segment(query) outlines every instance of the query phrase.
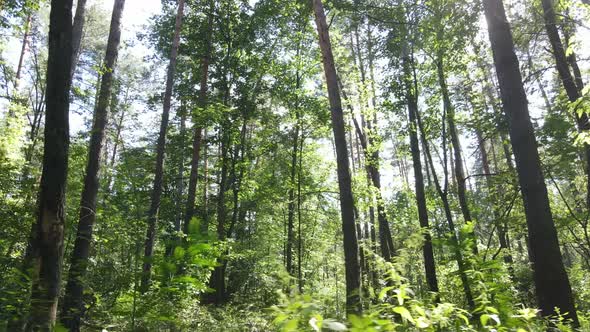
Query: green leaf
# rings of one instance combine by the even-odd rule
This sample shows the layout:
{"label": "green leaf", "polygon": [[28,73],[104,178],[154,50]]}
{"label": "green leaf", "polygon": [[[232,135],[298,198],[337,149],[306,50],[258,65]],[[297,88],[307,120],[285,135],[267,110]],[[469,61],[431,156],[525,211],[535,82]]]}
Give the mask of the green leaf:
{"label": "green leaf", "polygon": [[379,292],[378,297],[378,299],[382,301],[390,290],[391,290],[395,287],[387,286],[389,287],[385,287]]}
{"label": "green leaf", "polygon": [[469,325],[469,321],[468,317],[463,314],[459,313],[458,312],[457,317],[458,317],[462,319],[465,323],[467,325]]}
{"label": "green leaf", "polygon": [[282,331],[287,332],[294,331],[298,331],[298,324],[299,320],[297,319],[292,319],[288,321],[283,325]]}
{"label": "green leaf", "polygon": [[487,326],[490,319],[494,321],[495,325],[500,325],[500,319],[498,315],[494,314],[484,314],[480,316],[480,321],[482,325],[483,326]]}
{"label": "green leaf", "polygon": [[414,323],[414,320],[409,310],[404,307],[400,306],[393,308],[393,311],[401,316],[404,321],[408,321],[412,323]]}

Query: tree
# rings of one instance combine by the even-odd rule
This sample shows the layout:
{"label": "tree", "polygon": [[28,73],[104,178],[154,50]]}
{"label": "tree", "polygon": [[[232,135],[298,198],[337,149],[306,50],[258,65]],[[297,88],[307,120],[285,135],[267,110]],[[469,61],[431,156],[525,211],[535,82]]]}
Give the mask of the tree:
{"label": "tree", "polygon": [[113,8],[110,29],[105,58],[98,101],[94,115],[94,121],[91,133],[85,179],[80,204],[80,212],[77,232],[71,259],[61,320],[64,326],[72,331],[80,331],[80,320],[84,310],[83,296],[84,286],[84,279],[87,268],[93,229],[96,217],[97,197],[99,189],[99,177],[108,113],[109,104],[112,93],[113,77],[117,60],[121,31],[121,18],[125,0],[115,0]]}
{"label": "tree", "polygon": [[550,316],[557,314],[556,309],[567,317],[571,319],[574,326],[579,325],[570,285],[563,263],[546,187],[538,153],[536,140],[528,111],[528,104],[522,82],[518,61],[514,49],[514,44],[502,1],[498,0],[484,0],[484,10],[488,26],[489,38],[491,43],[504,112],[508,122],[511,142],[516,160],[516,165],[528,228],[531,262],[533,266],[537,300],[543,315]]}
{"label": "tree", "polygon": [[360,267],[358,259],[358,247],[353,206],[354,202],[352,192],[350,171],[343,116],[337,76],[332,53],[330,38],[323,7],[322,0],[314,0],[313,5],[322,57],[331,112],[333,134],[336,150],[338,181],[339,186],[345,261],[346,279],[346,297],[347,311],[352,314],[361,312],[360,299]]}
{"label": "tree", "polygon": [[31,249],[29,253],[32,258],[32,287],[29,323],[31,329],[51,330],[55,324],[60,286],[64,244],[65,216],[65,196],[68,167],[69,133],[69,93],[71,81],[69,75],[72,64],[72,33],[71,20],[72,0],[52,0],[51,4],[47,76],[43,166],[38,201],[37,218],[33,226],[30,242]]}
{"label": "tree", "polygon": [[404,54],[402,54],[403,70],[405,84],[408,113],[408,119],[410,142],[414,173],[415,183],[416,202],[418,209],[418,215],[420,226],[424,235],[424,243],[422,247],[423,253],[425,273],[429,290],[435,293],[439,291],[436,273],[436,268],[432,244],[432,240],[428,217],[427,205],[425,193],[424,178],[422,172],[420,150],[417,131],[418,125],[416,119],[416,115],[418,110],[417,97],[417,87],[411,83],[415,81],[410,78],[413,76],[412,69],[412,57],[407,45],[403,50]]}
{"label": "tree", "polygon": [[156,234],[156,227],[161,200],[163,181],[166,138],[169,120],[169,114],[171,106],[172,92],[174,83],[174,79],[182,22],[184,10],[184,0],[179,0],[175,22],[173,39],[170,54],[163,105],[163,109],[159,133],[156,150],[156,156],[155,175],[153,183],[150,206],[148,214],[148,225],[144,248],[144,259],[141,282],[141,289],[144,293],[149,287],[151,277],[152,259]]}
{"label": "tree", "polygon": [[84,27],[86,19],[86,6],[87,0],[78,0],[77,2],[73,25],[72,30],[72,67],[70,71],[70,80],[73,79],[77,66],[79,59],[80,52],[81,48],[81,43],[84,32]]}
{"label": "tree", "polygon": [[[193,217],[195,204],[198,175],[198,170],[203,129],[200,123],[194,123],[193,145],[193,149],[191,161],[191,166],[188,191],[188,196],[186,204],[186,210],[184,224],[184,233],[188,235],[190,222]],[[205,43],[205,49],[201,58],[201,73],[198,106],[201,110],[205,109],[207,102],[207,85],[212,45],[211,47],[212,29],[213,31],[214,2],[210,0],[209,12],[208,14]],[[203,225],[206,223],[203,223],[201,231],[207,234],[207,230]]]}
{"label": "tree", "polygon": [[[572,75],[568,63],[568,59],[556,25],[556,18],[555,9],[553,4],[553,0],[541,0],[543,9],[545,26],[555,61],[558,74],[570,102],[574,104],[581,96],[581,92],[583,88],[583,82],[573,53],[570,57],[571,62],[575,71],[576,75]],[[586,185],[587,194],[586,199],[587,208],[590,209],[590,144],[584,143],[583,147],[586,166],[585,170],[587,178]],[[583,112],[573,111],[578,130],[583,133],[590,131],[590,124],[587,112]]]}

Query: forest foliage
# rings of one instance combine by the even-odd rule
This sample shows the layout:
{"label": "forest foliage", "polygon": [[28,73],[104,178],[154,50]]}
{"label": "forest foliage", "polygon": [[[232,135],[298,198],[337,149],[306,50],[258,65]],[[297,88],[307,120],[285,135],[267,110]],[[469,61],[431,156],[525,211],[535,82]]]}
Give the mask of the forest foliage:
{"label": "forest foliage", "polygon": [[159,10],[136,27],[130,24],[139,5],[133,0],[0,0],[0,331],[590,331],[590,43],[590,2],[583,0],[162,0]]}

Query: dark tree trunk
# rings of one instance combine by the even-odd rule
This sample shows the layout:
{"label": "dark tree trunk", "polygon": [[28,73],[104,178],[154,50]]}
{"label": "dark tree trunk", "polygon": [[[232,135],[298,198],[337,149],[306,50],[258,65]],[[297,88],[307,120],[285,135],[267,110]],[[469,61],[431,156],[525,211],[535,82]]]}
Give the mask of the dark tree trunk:
{"label": "dark tree trunk", "polygon": [[167,129],[169,121],[169,117],[176,64],[184,7],[184,0],[179,0],[175,23],[175,27],[174,34],[170,56],[170,60],[168,68],[161,123],[157,144],[155,174],[151,196],[151,202],[148,214],[148,227],[145,241],[144,252],[144,260],[140,288],[141,292],[145,292],[149,287],[151,277],[152,259],[156,233],[156,227],[161,198],[163,181],[163,172]]}
{"label": "dark tree trunk", "polygon": [[85,21],[85,16],[86,6],[87,0],[78,0],[77,2],[73,25],[72,30],[72,65],[70,71],[70,80],[72,80],[76,70],[79,58],[81,44],[83,33]]}
{"label": "dark tree trunk", "polygon": [[420,150],[417,131],[416,114],[418,109],[417,100],[417,91],[411,82],[412,70],[412,59],[410,54],[404,54],[402,59],[403,63],[403,68],[406,84],[406,98],[408,109],[408,125],[410,140],[410,145],[412,156],[415,182],[416,198],[420,226],[424,235],[423,253],[425,273],[430,292],[438,293],[439,289],[436,273],[436,268],[429,223],[424,184],[424,180],[422,170]]}
{"label": "dark tree trunk", "polygon": [[69,134],[69,93],[71,81],[69,75],[72,64],[72,31],[71,20],[72,0],[51,0],[48,58],[46,81],[46,104],[43,165],[38,202],[37,218],[32,228],[30,243],[30,264],[32,284],[31,304],[29,326],[33,330],[52,330],[55,323],[60,289],[64,244],[65,210],[65,197],[68,166]]}
{"label": "dark tree trunk", "polygon": [[105,58],[104,62],[105,68],[101,83],[98,103],[94,115],[94,121],[91,133],[86,171],[80,206],[77,233],[71,259],[61,319],[62,324],[71,331],[80,331],[80,318],[84,311],[83,297],[84,281],[88,264],[93,228],[96,216],[97,196],[99,188],[99,174],[101,163],[101,158],[108,115],[108,107],[111,94],[112,81],[118,55],[121,31],[121,17],[125,0],[115,0],[113,9]]}
{"label": "dark tree trunk", "polygon": [[[190,228],[190,222],[194,214],[198,177],[198,167],[200,156],[200,152],[202,141],[202,135],[203,129],[199,123],[194,123],[193,146],[193,150],[191,160],[191,170],[190,174],[184,224],[184,233],[188,235]],[[204,110],[207,102],[207,85],[209,69],[211,46],[211,40],[213,24],[214,1],[210,1],[206,40],[206,48],[201,60],[201,74],[199,98],[199,107]],[[205,222],[200,225],[200,230],[202,234],[206,233]]]}
{"label": "dark tree trunk", "polygon": [[534,133],[528,110],[528,106],[511,32],[501,0],[484,0],[484,8],[500,89],[504,111],[508,121],[512,146],[516,160],[516,164],[528,228],[530,251],[530,257],[533,267],[537,299],[543,316],[555,315],[555,307],[572,320],[574,325],[579,325],[568,277],[563,264],[556,230],[553,220]]}
{"label": "dark tree trunk", "polygon": [[346,286],[346,307],[348,313],[360,313],[362,309],[360,299],[360,269],[358,253],[358,246],[355,228],[354,211],[354,202],[352,192],[348,153],[346,145],[346,136],[341,101],[338,86],[338,81],[331,46],[329,34],[323,7],[321,0],[313,0],[313,4],[322,57],[328,92],[336,152],[339,189],[342,220],[343,241],[345,264]]}
{"label": "dark tree trunk", "polygon": [[[581,79],[581,75],[577,66],[577,62],[574,61],[575,66],[572,68],[575,70],[576,78],[572,75],[568,66],[568,59],[556,25],[556,15],[552,0],[541,0],[542,4],[544,16],[545,26],[556,64],[558,74],[570,102],[574,102],[581,97],[581,89],[577,86],[583,87],[583,83]],[[586,188],[587,192],[586,201],[587,208],[590,209],[590,144],[584,143],[585,166],[585,170],[587,178],[586,183]],[[584,133],[590,132],[590,123],[587,113],[578,114],[578,112],[574,112],[578,130]],[[578,85],[575,82],[579,76]]]}

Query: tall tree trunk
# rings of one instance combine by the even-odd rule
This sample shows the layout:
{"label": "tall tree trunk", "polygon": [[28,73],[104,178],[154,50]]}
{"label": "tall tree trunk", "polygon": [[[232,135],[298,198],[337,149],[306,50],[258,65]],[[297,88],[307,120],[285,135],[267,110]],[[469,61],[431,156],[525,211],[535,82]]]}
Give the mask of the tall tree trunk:
{"label": "tall tree trunk", "polygon": [[148,214],[148,227],[145,241],[144,252],[144,261],[142,271],[141,284],[140,291],[145,292],[149,287],[151,278],[152,258],[156,234],[156,227],[161,198],[163,181],[163,170],[164,164],[167,129],[169,121],[169,116],[176,65],[176,60],[178,51],[184,7],[184,0],[179,0],[175,23],[175,27],[167,75],[166,85],[164,97],[162,116],[157,144],[155,174],[151,196],[151,202]]}
{"label": "tall tree trunk", "polygon": [[[203,129],[199,123],[192,124],[194,128],[193,141],[193,150],[191,160],[191,168],[186,206],[184,226],[184,233],[188,235],[190,228],[190,223],[194,213],[197,186],[199,161]],[[206,47],[201,60],[201,74],[199,98],[199,106],[203,111],[206,106],[207,100],[207,86],[210,58],[213,21],[214,1],[210,1],[206,39]],[[201,234],[207,233],[203,223],[200,227]]]}
{"label": "tall tree trunk", "polygon": [[500,89],[504,111],[508,121],[511,141],[516,161],[516,166],[527,220],[530,249],[537,299],[542,315],[549,316],[556,314],[555,307],[572,320],[575,327],[579,324],[568,277],[563,264],[556,230],[553,220],[534,133],[528,110],[528,106],[511,32],[501,0],[484,0],[484,8]]}
{"label": "tall tree trunk", "polygon": [[[294,107],[295,109],[296,123],[293,129],[293,135],[291,155],[291,159],[290,178],[288,194],[288,209],[287,232],[286,255],[286,269],[289,274],[295,275],[295,271],[293,265],[293,248],[295,240],[294,237],[294,222],[296,202],[295,201],[295,189],[297,172],[299,141],[300,137],[300,115],[298,95],[300,87],[301,78],[298,65],[296,72],[296,76],[295,89],[297,94],[295,97],[295,103]],[[301,45],[297,45],[297,56],[299,56]]]}
{"label": "tall tree trunk", "polygon": [[[286,269],[289,274],[294,275],[295,272],[293,268],[293,246],[295,241],[294,238],[294,226],[295,208],[296,204],[295,199],[295,190],[297,170],[299,140],[300,128],[299,120],[300,122],[299,110],[296,110],[296,114],[297,122],[293,131],[293,135],[291,157],[290,182],[289,181],[288,199],[289,197],[288,208],[287,233],[286,254]],[[297,78],[297,90],[299,87],[299,75]]]}
{"label": "tall tree trunk", "polygon": [[[371,119],[366,122],[362,113],[361,118],[362,130],[357,130],[357,135],[363,149],[365,160],[365,167],[369,176],[370,181],[376,189],[377,208],[379,228],[382,256],[389,261],[394,254],[394,248],[392,236],[385,208],[385,203],[382,197],[381,188],[379,164],[380,160],[379,154],[379,150],[375,148],[374,138],[377,134]],[[359,36],[358,25],[356,25],[354,31],[356,43],[356,55],[358,58],[358,67],[360,71],[362,84],[366,89],[366,71],[364,66],[362,53]],[[370,107],[369,101],[367,99],[367,106]],[[354,122],[354,113],[351,111]]]}
{"label": "tall tree trunk", "polygon": [[99,188],[99,174],[101,163],[101,158],[108,115],[108,109],[113,77],[117,59],[121,32],[121,18],[125,0],[115,0],[113,8],[109,34],[104,62],[104,72],[101,83],[98,103],[94,115],[94,121],[91,133],[86,171],[80,206],[77,233],[71,259],[61,321],[63,325],[71,331],[80,331],[80,318],[84,312],[83,294],[85,277],[87,268],[93,229],[96,216],[97,196]]}
{"label": "tall tree trunk", "polygon": [[[455,110],[451,102],[445,75],[444,70],[443,58],[440,54],[436,63],[437,67],[438,80],[443,98],[443,106],[447,113],[447,119],[452,147],[454,160],[454,175],[456,182],[460,208],[466,223],[471,222],[472,218],[467,199],[466,180],[463,164],[463,158],[461,150],[460,141],[455,121]],[[478,254],[477,241],[474,231],[471,235],[473,243],[472,249],[474,254]]]}
{"label": "tall tree trunk", "polygon": [[545,89],[545,87],[538,72],[537,72],[533,62],[532,57],[528,51],[527,53],[527,60],[529,68],[529,69],[533,75],[538,87],[545,105],[546,111],[551,113],[552,109],[551,104],[547,93]]}
{"label": "tall tree trunk", "polygon": [[84,29],[85,20],[85,16],[86,6],[87,0],[78,0],[77,2],[73,25],[72,30],[72,65],[70,71],[70,80],[72,80],[76,70],[79,59],[81,43]]}
{"label": "tall tree trunk", "polygon": [[[444,213],[451,236],[451,242],[454,258],[458,265],[458,271],[463,288],[467,304],[472,310],[475,309],[475,304],[468,277],[466,273],[468,267],[464,259],[461,249],[455,226],[448,196],[447,181],[448,173],[446,163],[444,163],[445,183],[445,188],[443,189],[440,184],[433,161],[425,131],[418,110],[415,110],[416,121],[421,135],[424,147],[424,151],[426,155],[426,161],[430,167],[431,172],[436,189],[443,204]],[[417,84],[415,75],[414,77],[414,87]],[[443,153],[446,153],[443,148]]]}
{"label": "tall tree trunk", "polygon": [[367,141],[367,136],[362,130],[353,114],[353,122],[356,128],[357,135],[362,146],[365,157],[365,167],[368,175],[369,185],[371,182],[376,189],[375,197],[376,201],[381,254],[384,259],[388,261],[391,261],[394,249],[392,236],[387,219],[384,202],[381,192],[380,174],[377,163],[379,159],[378,153],[376,152],[371,153],[369,144]]}
{"label": "tall tree trunk", "polygon": [[[584,88],[584,83],[582,79],[582,75],[577,60],[576,53],[572,51],[567,57],[568,64],[571,66],[576,85],[581,96]],[[570,46],[570,37],[568,27],[563,27],[564,39],[566,48]]]}
{"label": "tall tree trunk", "polygon": [[184,179],[185,163],[184,165],[185,157],[185,145],[186,141],[185,137],[186,133],[186,122],[187,112],[182,102],[180,106],[177,110],[177,115],[180,119],[180,124],[179,133],[181,142],[179,147],[180,153],[176,182],[176,192],[175,207],[176,213],[174,223],[174,230],[175,234],[167,245],[165,254],[168,257],[172,256],[175,246],[179,245],[179,235],[182,230],[183,222],[183,209],[182,209],[184,198]]}
{"label": "tall tree trunk", "polygon": [[[234,155],[232,159],[232,167],[231,174],[232,178],[233,204],[232,219],[226,234],[226,237],[232,237],[237,224],[240,220],[240,202],[239,197],[242,181],[244,177],[245,168],[243,165],[246,147],[247,132],[248,126],[248,115],[243,112],[243,121],[240,133],[240,138],[239,143],[234,146]],[[235,239],[239,238],[236,234]],[[235,169],[239,167],[239,171]]]}
{"label": "tall tree trunk", "polygon": [[417,102],[417,91],[411,82],[412,70],[412,58],[410,54],[403,54],[403,68],[406,84],[406,98],[408,109],[408,125],[410,140],[410,145],[413,163],[416,195],[416,201],[418,209],[418,214],[420,226],[424,235],[424,243],[422,247],[424,263],[425,273],[430,292],[438,293],[439,289],[436,273],[436,268],[428,217],[428,213],[424,185],[424,180],[422,170],[420,150],[417,131],[416,115],[418,107]]}
{"label": "tall tree trunk", "polygon": [[202,140],[203,150],[203,194],[203,217],[201,227],[201,231],[204,235],[208,235],[209,221],[208,211],[209,207],[208,203],[209,199],[209,169],[208,162],[209,164],[208,155],[208,143],[209,145],[208,136],[208,130],[206,126],[203,130],[203,136]]}
{"label": "tall tree trunk", "polygon": [[[544,16],[545,26],[556,64],[558,74],[570,102],[574,102],[581,97],[580,90],[576,84],[576,80],[572,75],[568,66],[568,61],[563,44],[560,37],[556,24],[556,17],[554,5],[552,0],[541,0],[542,4]],[[584,150],[586,166],[585,170],[587,178],[586,183],[587,196],[586,197],[586,206],[590,210],[590,144],[584,142]],[[587,113],[578,114],[578,112],[574,112],[578,130],[584,133],[590,132],[590,123]],[[583,86],[583,83],[579,77],[580,86]],[[581,76],[578,69],[576,76]],[[577,63],[575,62],[574,71],[577,67]]]}
{"label": "tall tree trunk", "polygon": [[348,313],[360,313],[362,309],[360,299],[360,270],[357,237],[356,237],[351,179],[342,108],[338,85],[338,81],[332,52],[330,39],[322,2],[321,0],[313,0],[314,11],[326,80],[331,111],[332,124],[334,136],[334,142],[336,150],[338,178],[340,197],[345,265],[346,285],[346,307]]}
{"label": "tall tree trunk", "polygon": [[476,135],[480,152],[482,166],[490,200],[492,204],[492,216],[494,219],[494,223],[497,230],[500,247],[503,251],[503,260],[508,265],[508,269],[514,282],[514,273],[512,265],[513,261],[512,255],[510,253],[508,245],[507,230],[507,226],[505,221],[500,219],[506,217],[501,214],[497,201],[500,201],[500,194],[499,189],[493,183],[492,176],[489,164],[489,160],[485,145],[485,141],[479,129],[476,129]]}
{"label": "tall tree trunk", "polygon": [[65,196],[68,167],[69,133],[69,93],[71,81],[69,75],[72,64],[72,31],[71,20],[72,0],[51,0],[48,58],[46,81],[46,104],[43,165],[38,202],[37,218],[32,228],[30,243],[31,269],[32,289],[29,323],[32,330],[51,330],[55,324],[60,289],[64,244],[65,212]]}
{"label": "tall tree trunk", "polygon": [[297,269],[298,273],[298,285],[299,293],[303,294],[303,279],[302,268],[303,246],[302,220],[302,215],[301,211],[302,201],[301,183],[302,179],[302,165],[304,137],[299,138],[299,155],[297,177],[297,207],[298,229],[298,265]]}
{"label": "tall tree trunk", "polygon": [[22,69],[24,63],[24,59],[26,54],[28,42],[29,42],[30,30],[32,16],[33,15],[29,14],[26,19],[25,24],[20,55],[15,76],[14,89],[15,95],[18,94],[18,90],[21,77]]}
{"label": "tall tree trunk", "polygon": [[[225,199],[225,194],[227,190],[228,165],[229,153],[228,153],[230,141],[230,126],[228,122],[220,129],[221,147],[220,159],[221,165],[221,169],[219,183],[219,189],[217,199],[217,241],[224,241],[226,238],[226,226],[225,226],[227,214]],[[223,303],[225,298],[225,260],[220,257],[218,264],[214,269],[210,278],[209,287],[214,290],[214,292],[206,296],[205,300],[210,303],[217,304]]]}

